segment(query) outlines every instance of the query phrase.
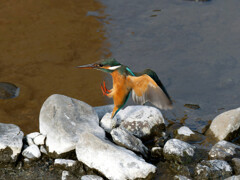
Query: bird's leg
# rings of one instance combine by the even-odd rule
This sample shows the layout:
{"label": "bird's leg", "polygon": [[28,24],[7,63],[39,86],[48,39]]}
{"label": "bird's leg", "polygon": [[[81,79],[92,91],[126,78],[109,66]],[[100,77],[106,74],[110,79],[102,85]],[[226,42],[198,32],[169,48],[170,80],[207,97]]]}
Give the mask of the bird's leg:
{"label": "bird's leg", "polygon": [[103,86],[105,90],[105,92],[111,93],[110,92],[112,91],[106,88],[106,86],[105,81],[103,81]]}
{"label": "bird's leg", "polygon": [[103,95],[105,95],[109,97],[111,97],[110,93],[113,91],[108,89],[107,90],[106,85],[104,80],[102,85],[101,83],[101,88]]}
{"label": "bird's leg", "polygon": [[101,88],[103,95],[107,95],[106,96],[108,95],[104,88],[102,84],[101,83]]}

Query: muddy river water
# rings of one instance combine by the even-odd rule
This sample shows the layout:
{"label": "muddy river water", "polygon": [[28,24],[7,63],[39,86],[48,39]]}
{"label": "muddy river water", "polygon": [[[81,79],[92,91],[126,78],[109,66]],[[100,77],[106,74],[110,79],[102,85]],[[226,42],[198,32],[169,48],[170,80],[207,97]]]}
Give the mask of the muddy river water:
{"label": "muddy river water", "polygon": [[[38,118],[41,106],[48,96],[55,93],[62,94],[84,101],[93,106],[105,105],[112,102],[103,97],[100,88],[101,81],[107,78],[107,84],[111,87],[109,77],[99,71],[78,70],[75,66],[90,63],[106,57],[114,57],[123,64],[127,65],[134,71],[141,71],[146,68],[151,68],[157,73],[174,101],[175,108],[171,111],[163,112],[168,122],[180,122],[199,132],[218,114],[229,109],[240,107],[240,16],[240,0],[214,0],[207,2],[199,2],[180,0],[154,0],[146,1],[142,0],[120,1],[95,0],[81,1],[74,0],[68,1],[61,0],[35,1],[30,0],[22,1],[5,0],[0,2],[0,82],[10,82],[20,88],[19,97],[11,99],[0,99],[0,122],[18,124],[25,133],[38,131]],[[196,104],[201,107],[197,109],[189,108],[184,104]],[[131,100],[128,104],[132,104]]]}

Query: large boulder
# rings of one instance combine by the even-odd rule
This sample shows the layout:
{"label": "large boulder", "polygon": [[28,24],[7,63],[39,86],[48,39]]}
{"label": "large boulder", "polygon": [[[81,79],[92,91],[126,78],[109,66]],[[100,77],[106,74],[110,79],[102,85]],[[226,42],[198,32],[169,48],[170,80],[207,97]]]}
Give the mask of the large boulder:
{"label": "large boulder", "polygon": [[44,103],[42,107],[40,112],[39,125],[41,133],[46,136],[46,145],[50,154],[58,157],[65,153],[69,152],[74,150],[80,134],[85,131],[90,132],[94,134],[99,137],[105,137],[105,133],[103,129],[99,125],[99,120],[98,116],[91,106],[83,102],[63,95],[58,95],[56,94],[49,97]]}
{"label": "large boulder", "polygon": [[195,169],[195,179],[203,180],[214,179],[223,179],[231,176],[232,174],[232,169],[230,165],[225,161],[221,160],[210,160],[208,161],[204,160],[200,162],[202,163],[198,163]]}
{"label": "large boulder", "polygon": [[231,140],[239,136],[240,132],[240,108],[235,109],[231,110],[230,110],[223,113],[214,118],[207,132],[208,135],[212,135],[219,140]]}
{"label": "large boulder", "polygon": [[124,110],[120,111],[118,115],[117,114],[117,119],[121,119],[122,121],[120,125],[121,127],[126,129],[131,133],[137,137],[139,138],[146,139],[151,138],[154,136],[161,136],[163,131],[165,130],[165,124],[164,119],[160,111],[157,109],[153,107],[147,106],[129,106],[124,109]]}
{"label": "large boulder", "polygon": [[163,151],[165,159],[168,159],[166,160],[177,162],[181,164],[186,164],[191,163],[194,159],[195,151],[196,147],[185,142],[177,139],[169,139],[164,146]]}
{"label": "large boulder", "polygon": [[240,157],[240,146],[234,144],[223,140],[224,141],[220,141],[213,146],[210,151],[209,154],[210,159],[216,159],[229,160],[233,158],[234,157]]}
{"label": "large boulder", "polygon": [[109,179],[121,180],[124,179],[134,179],[149,178],[156,171],[156,167],[146,162],[131,151],[121,147],[117,146],[109,141],[100,138],[88,132],[83,132],[80,136],[78,143],[76,147],[76,152],[78,160],[82,162],[91,168],[95,169],[101,173]]}
{"label": "large boulder", "polygon": [[19,154],[20,154],[23,144],[23,133],[18,126],[12,124],[8,124],[0,123],[0,164],[3,163],[11,163],[16,161]]}

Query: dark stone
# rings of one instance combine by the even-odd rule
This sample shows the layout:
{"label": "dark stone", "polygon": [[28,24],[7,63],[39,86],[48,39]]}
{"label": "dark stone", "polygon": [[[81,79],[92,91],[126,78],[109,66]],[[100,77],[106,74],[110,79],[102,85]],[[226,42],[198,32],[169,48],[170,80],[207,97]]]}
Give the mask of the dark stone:
{"label": "dark stone", "polygon": [[231,176],[232,174],[232,169],[230,165],[225,161],[221,160],[210,160],[208,161],[204,160],[200,162],[202,163],[197,164],[196,168],[195,169],[195,179],[200,180],[217,179],[223,179]]}
{"label": "dark stone", "polygon": [[196,110],[201,108],[200,107],[200,106],[196,104],[185,104],[184,107]]}
{"label": "dark stone", "polygon": [[240,175],[240,158],[233,158],[232,161],[234,171],[236,175]]}
{"label": "dark stone", "polygon": [[0,99],[9,99],[17,97],[19,94],[20,89],[15,85],[11,83],[5,82],[0,82]]}

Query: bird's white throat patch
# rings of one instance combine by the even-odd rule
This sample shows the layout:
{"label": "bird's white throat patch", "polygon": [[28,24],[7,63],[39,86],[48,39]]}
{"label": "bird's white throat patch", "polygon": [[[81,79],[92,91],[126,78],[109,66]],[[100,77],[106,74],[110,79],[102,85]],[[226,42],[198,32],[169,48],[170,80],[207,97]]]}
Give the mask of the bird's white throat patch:
{"label": "bird's white throat patch", "polygon": [[107,68],[110,70],[114,70],[122,66],[120,65],[116,66],[114,66]]}

